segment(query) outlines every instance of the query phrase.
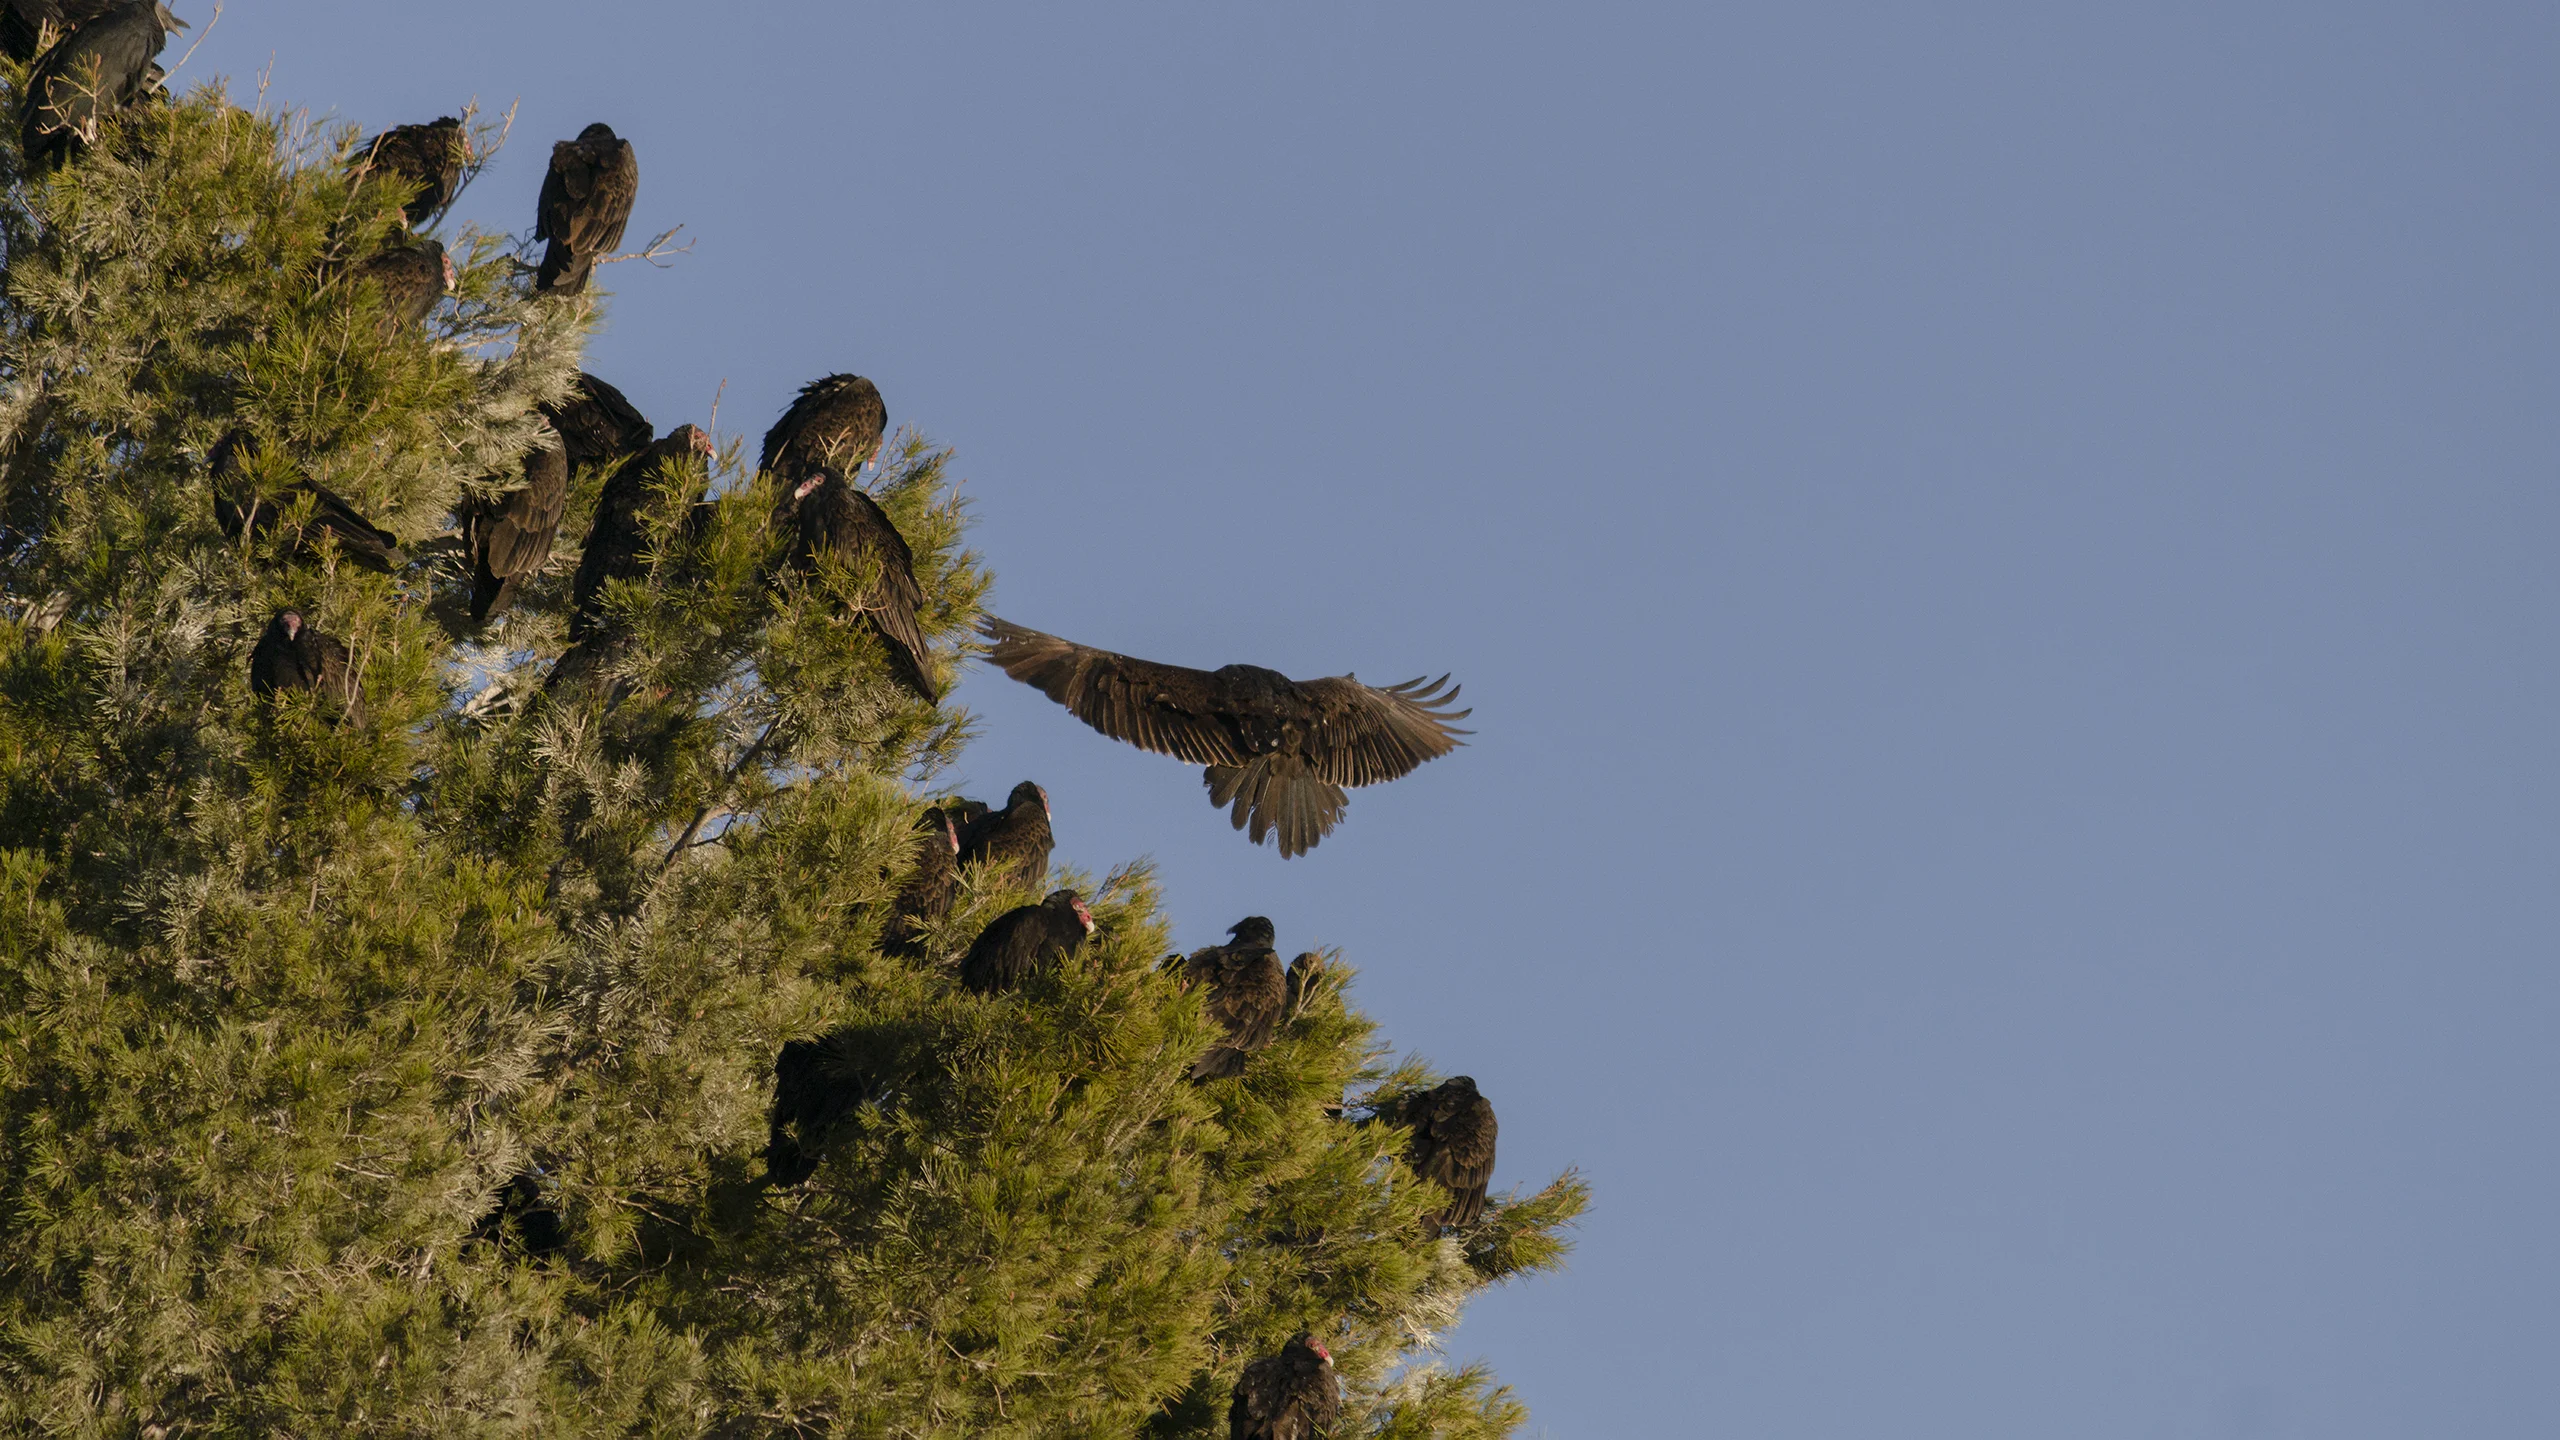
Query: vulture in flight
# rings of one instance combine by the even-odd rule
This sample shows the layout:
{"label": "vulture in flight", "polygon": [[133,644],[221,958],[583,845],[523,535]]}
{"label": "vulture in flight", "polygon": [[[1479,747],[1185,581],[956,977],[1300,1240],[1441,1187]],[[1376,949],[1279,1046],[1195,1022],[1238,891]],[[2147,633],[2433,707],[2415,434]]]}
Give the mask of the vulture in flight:
{"label": "vulture in flight", "polygon": [[453,288],[457,278],[454,264],[439,241],[425,240],[414,245],[387,249],[358,265],[356,274],[373,279],[382,293],[385,333],[393,333],[423,321]]}
{"label": "vulture in flight", "polygon": [[282,692],[313,691],[338,703],[345,719],[360,726],[364,720],[357,677],[350,665],[348,653],[342,643],[310,626],[299,613],[290,610],[278,613],[261,634],[250,655],[250,683],[253,694],[265,698]]}
{"label": "vulture in flight", "polygon": [[508,606],[518,581],[538,571],[549,559],[566,504],[570,472],[565,443],[557,433],[549,431],[523,458],[523,485],[499,498],[476,497],[465,501],[462,528],[474,569],[470,611],[473,626],[481,626]]}
{"label": "vulture in flight", "polygon": [[97,139],[103,119],[145,97],[156,82],[156,61],[172,29],[188,27],[159,0],[127,0],[103,7],[75,4],[16,8],[22,19],[29,9],[92,12],[39,59],[27,80],[22,127],[23,149],[32,168],[40,170],[56,167]]}
{"label": "vulture in flight", "polygon": [[1247,1364],[1235,1389],[1229,1413],[1230,1440],[1315,1440],[1331,1431],[1342,1403],[1328,1349],[1302,1331],[1277,1354]]}
{"label": "vulture in flight", "polygon": [[814,571],[822,554],[848,565],[876,562],[879,576],[860,598],[860,611],[887,651],[891,672],[901,685],[930,704],[940,699],[928,672],[928,647],[917,615],[924,597],[915,578],[911,551],[888,516],[869,495],[849,484],[833,468],[817,468],[800,479],[777,506],[777,522],[787,521],[795,531],[786,565],[804,576]]}
{"label": "vulture in flight", "polygon": [[571,398],[557,406],[543,406],[543,412],[566,444],[568,467],[573,471],[590,463],[626,457],[649,446],[656,435],[649,422],[615,386],[582,371]]}
{"label": "vulture in flight", "polygon": [[1095,926],[1091,913],[1075,890],[1061,888],[1038,904],[1019,907],[998,917],[982,932],[962,961],[961,980],[968,989],[982,994],[1015,988],[1045,963],[1074,954]]}
{"label": "vulture in flight", "polygon": [[984,811],[961,831],[959,859],[964,866],[974,864],[985,867],[987,884],[1035,887],[1045,879],[1053,843],[1050,812],[1044,789],[1027,779],[1013,788],[1003,811]]}
{"label": "vulture in flight", "polygon": [[359,173],[405,184],[412,191],[401,206],[405,221],[412,229],[428,223],[448,206],[458,194],[463,170],[472,158],[471,144],[458,117],[444,116],[431,122],[396,126],[359,144],[355,160]]}
{"label": "vulture in flight", "polygon": [[1407,1161],[1417,1174],[1442,1186],[1451,1195],[1448,1205],[1425,1225],[1434,1237],[1446,1228],[1470,1225],[1481,1219],[1494,1166],[1498,1128],[1492,1105],[1480,1095],[1471,1077],[1457,1076],[1432,1089],[1409,1096],[1399,1108],[1401,1117],[1410,1127]]}
{"label": "vulture in flight", "polygon": [[950,815],[940,807],[927,809],[917,823],[917,856],[915,866],[893,905],[881,942],[885,953],[912,957],[921,952],[921,930],[946,916],[958,892],[960,838]]}
{"label": "vulture in flight", "polygon": [[283,494],[271,497],[261,494],[246,470],[262,449],[257,437],[245,429],[234,429],[215,444],[209,459],[214,482],[214,505],[217,523],[234,541],[245,535],[262,538],[274,531],[304,495],[311,498],[308,520],[298,529],[293,546],[295,554],[311,554],[323,534],[334,538],[350,561],[386,573],[398,570],[407,560],[394,535],[367,522],[347,501],[306,478],[297,479]]}
{"label": "vulture in flight", "polygon": [[637,192],[637,165],[633,148],[604,123],[588,125],[575,140],[556,143],[539,196],[535,237],[548,242],[536,278],[536,291],[575,294],[584,290],[593,266],[620,244]]}
{"label": "vulture in flight", "polygon": [[1274,947],[1275,931],[1270,919],[1252,915],[1230,929],[1231,943],[1198,951],[1183,964],[1184,986],[1208,985],[1206,1008],[1224,1029],[1226,1038],[1206,1051],[1188,1072],[1194,1081],[1242,1075],[1250,1055],[1268,1046],[1284,1016],[1292,988]]}
{"label": "vulture in flight", "polygon": [[1349,675],[1296,682],[1274,671],[1241,664],[1205,671],[1152,662],[1077,644],[989,616],[981,627],[995,643],[988,657],[1012,678],[1033,686],[1104,735],[1203,766],[1213,806],[1232,806],[1232,823],[1258,844],[1275,831],[1284,858],[1305,853],[1332,831],[1348,804],[1343,788],[1394,780],[1463,743],[1453,722],[1472,712],[1446,709],[1459,692],[1446,678],[1374,688]]}
{"label": "vulture in flight", "polygon": [[830,468],[847,475],[858,473],[878,452],[888,423],[884,401],[874,383],[858,375],[834,374],[809,383],[764,437],[760,468],[779,477],[786,485],[795,485],[816,468]]}

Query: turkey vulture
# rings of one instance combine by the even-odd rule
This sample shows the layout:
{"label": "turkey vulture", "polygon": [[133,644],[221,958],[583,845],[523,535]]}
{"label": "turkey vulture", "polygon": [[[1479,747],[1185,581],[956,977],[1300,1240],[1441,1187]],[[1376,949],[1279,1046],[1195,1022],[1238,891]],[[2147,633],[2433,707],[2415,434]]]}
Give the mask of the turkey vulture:
{"label": "turkey vulture", "polygon": [[1090,912],[1075,890],[1061,888],[1038,904],[1019,907],[998,917],[981,933],[963,959],[960,978],[969,989],[981,993],[1014,988],[1053,956],[1061,959],[1074,953],[1095,926]]}
{"label": "turkey vulture", "polygon": [[1044,790],[1034,782],[1025,781],[1012,788],[1005,810],[986,813],[961,833],[960,861],[964,865],[976,864],[986,867],[985,883],[1035,887],[1045,879],[1053,843],[1050,812]]}
{"label": "turkey vulture", "polygon": [[1214,806],[1232,806],[1232,823],[1258,845],[1275,830],[1284,858],[1303,854],[1330,833],[1348,805],[1343,788],[1391,781],[1463,743],[1453,722],[1472,713],[1445,709],[1459,692],[1446,678],[1373,688],[1348,675],[1299,682],[1267,669],[1237,663],[1212,672],[1150,662],[1077,644],[989,616],[982,631],[996,642],[988,657],[1012,678],[1035,687],[1104,735],[1206,767],[1204,776]]}
{"label": "turkey vulture", "polygon": [[438,241],[426,240],[413,245],[387,249],[356,266],[356,274],[375,280],[383,300],[385,333],[393,333],[424,320],[455,284],[456,274],[452,260]]}
{"label": "turkey vulture", "polygon": [[540,570],[550,556],[567,500],[569,468],[565,443],[556,432],[547,431],[522,460],[523,485],[500,498],[473,497],[463,507],[463,532],[474,567],[470,612],[473,626],[481,626],[508,606],[518,581]]}
{"label": "turkey vulture", "polygon": [[824,467],[849,475],[857,472],[878,453],[887,425],[886,406],[873,382],[853,374],[834,374],[809,383],[764,438],[760,468],[779,477],[787,485],[795,485],[813,469]]}
{"label": "turkey vulture", "polygon": [[413,228],[427,223],[450,204],[458,192],[463,169],[472,157],[471,144],[459,118],[445,115],[431,122],[396,126],[359,144],[355,159],[359,173],[406,185],[411,192],[401,206],[406,223]]}
{"label": "turkey vulture", "polygon": [[768,1182],[781,1186],[798,1185],[816,1171],[827,1135],[859,1105],[876,1094],[879,1087],[847,1051],[839,1036],[815,1041],[786,1041],[777,1059],[775,1096],[770,1115],[766,1161]]}
{"label": "turkey vulture", "polygon": [[592,375],[581,372],[573,397],[558,406],[543,406],[543,412],[566,443],[568,464],[571,470],[599,461],[626,457],[649,446],[655,433],[649,423],[616,387]]}
{"label": "turkey vulture", "polygon": [[314,691],[338,703],[345,718],[356,725],[364,723],[357,678],[344,645],[307,624],[300,614],[290,610],[278,613],[261,634],[250,656],[250,683],[253,694],[262,697],[293,691]]}
{"label": "turkey vulture", "polygon": [[536,278],[536,291],[575,294],[584,290],[593,266],[620,244],[636,195],[637,167],[633,148],[604,123],[589,124],[574,141],[557,142],[539,196],[535,237],[548,242]]}
{"label": "turkey vulture", "polygon": [[916,863],[894,903],[890,917],[883,930],[882,948],[886,953],[909,956],[921,953],[920,930],[946,916],[957,893],[959,836],[951,818],[942,808],[928,808],[917,822]]}
{"label": "turkey vulture", "polygon": [[1230,1440],[1314,1440],[1330,1431],[1342,1403],[1328,1349],[1302,1331],[1278,1353],[1246,1365],[1235,1389],[1229,1414]]}
{"label": "turkey vulture", "polygon": [[38,61],[28,77],[22,126],[22,146],[32,169],[54,168],[97,139],[102,119],[142,98],[153,84],[154,61],[164,47],[171,29],[188,27],[159,0],[128,0],[101,10],[57,42]]}
{"label": "turkey vulture", "polygon": [[1231,943],[1195,952],[1184,965],[1184,984],[1209,986],[1206,1008],[1225,1030],[1226,1038],[1206,1051],[1188,1072],[1193,1080],[1234,1077],[1243,1073],[1250,1055],[1267,1046],[1275,1034],[1289,997],[1290,985],[1273,946],[1275,931],[1269,919],[1252,915],[1230,929]]}
{"label": "turkey vulture", "polygon": [[802,574],[814,571],[821,555],[831,555],[848,566],[875,560],[879,576],[859,599],[861,614],[882,642],[896,680],[928,703],[940,699],[928,673],[928,648],[917,616],[924,597],[914,576],[911,551],[887,515],[869,495],[851,486],[831,468],[818,468],[797,482],[778,508],[796,527],[787,565]]}
{"label": "turkey vulture", "polygon": [[121,0],[0,0],[0,53],[22,63],[37,58],[45,41],[44,26],[51,24],[54,40],[114,9]]}
{"label": "turkey vulture", "polygon": [[1498,1127],[1492,1105],[1479,1094],[1472,1077],[1457,1076],[1432,1089],[1409,1096],[1399,1108],[1401,1118],[1411,1127],[1407,1158],[1415,1173],[1442,1186],[1450,1194],[1449,1204],[1426,1224],[1428,1233],[1436,1236],[1442,1229],[1473,1224],[1481,1217],[1494,1167]]}
{"label": "turkey vulture", "polygon": [[689,456],[709,457],[712,452],[708,434],[686,423],[625,462],[604,485],[573,582],[573,613],[568,636],[574,642],[596,631],[603,624],[603,591],[609,580],[634,578],[645,572],[649,537],[642,517],[653,487],[664,468],[684,462]]}
{"label": "turkey vulture", "polygon": [[400,569],[407,560],[394,535],[367,522],[347,501],[306,478],[297,479],[283,494],[271,497],[260,494],[246,470],[263,448],[255,435],[245,429],[234,429],[217,442],[208,458],[214,481],[214,507],[218,525],[235,541],[245,534],[262,538],[276,529],[304,495],[311,497],[309,517],[296,534],[292,550],[299,555],[313,552],[321,535],[333,537],[349,559],[362,566],[387,573]]}

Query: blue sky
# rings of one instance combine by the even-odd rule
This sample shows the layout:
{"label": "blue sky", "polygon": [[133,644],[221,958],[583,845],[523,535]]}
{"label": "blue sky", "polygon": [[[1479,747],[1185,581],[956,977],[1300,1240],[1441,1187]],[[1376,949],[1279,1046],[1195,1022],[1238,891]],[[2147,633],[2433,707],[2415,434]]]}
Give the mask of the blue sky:
{"label": "blue sky", "polygon": [[1354,801],[1345,828],[1305,860],[1249,849],[1207,805],[1195,770],[1101,740],[1032,693],[981,672],[958,695],[986,721],[963,776],[989,799],[1030,775],[1052,792],[1063,859],[1090,868],[1154,854],[1186,945],[1268,913],[1284,947],[1342,945],[1392,1039],[1479,1079],[1504,1120],[1499,1186],[1584,1166],[1599,1194],[1572,1271],[1488,1297],[1451,1341],[1516,1384],[1546,1433],[1809,1437],[2523,1437],[2560,1433],[2559,1047],[2560,691],[2554,672],[2560,530],[2560,10],[2530,5],[1288,7],[449,4],[400,7],[238,2],[189,63],[371,127],[522,98],[515,141],[458,213],[523,230],[549,142],[603,118],[636,143],[643,175],[634,238],[682,222],[697,248],[664,272],[624,264],[592,363],[664,427],[718,413],[725,435],[758,435],[802,380],[844,368],[874,377],[897,420],[956,446],[1008,618],[1156,659],[1392,680],[1451,669],[1477,707],[1473,746]]}

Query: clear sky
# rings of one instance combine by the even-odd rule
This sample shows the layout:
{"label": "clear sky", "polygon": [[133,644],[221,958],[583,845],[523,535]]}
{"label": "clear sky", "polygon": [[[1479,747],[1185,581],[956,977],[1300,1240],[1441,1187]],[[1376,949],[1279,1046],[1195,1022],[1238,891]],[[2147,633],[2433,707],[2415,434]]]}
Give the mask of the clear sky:
{"label": "clear sky", "polygon": [[604,118],[638,146],[636,237],[682,221],[697,247],[668,271],[612,266],[613,316],[591,359],[663,428],[690,419],[758,435],[802,380],[844,368],[874,377],[897,420],[956,446],[1008,618],[1156,659],[1391,680],[1452,669],[1477,707],[1473,746],[1354,801],[1344,828],[1288,864],[1227,831],[1190,768],[1102,740],[1032,693],[981,671],[958,694],[986,723],[963,777],[992,800],[1025,775],[1048,786],[1066,862],[1157,857],[1186,946],[1268,913],[1284,946],[1342,945],[1391,1038],[1481,1082],[1503,1119],[1499,1186],[1584,1166],[1599,1194],[1572,1269],[1480,1302],[1451,1351],[1493,1361],[1556,1436],[2541,1438],[2560,1433],[2560,674],[2560,10],[2549,5],[951,6],[445,0],[433,7],[234,1],[181,78],[272,71],[272,95],[374,126],[522,97],[516,140],[459,214],[524,230],[550,142]]}

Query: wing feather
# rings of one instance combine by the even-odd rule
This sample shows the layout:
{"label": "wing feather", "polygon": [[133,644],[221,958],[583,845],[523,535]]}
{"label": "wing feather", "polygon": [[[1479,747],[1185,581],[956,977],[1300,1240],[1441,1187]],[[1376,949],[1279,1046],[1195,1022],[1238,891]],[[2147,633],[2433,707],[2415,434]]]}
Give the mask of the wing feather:
{"label": "wing feather", "polygon": [[1310,733],[1302,751],[1314,773],[1331,784],[1356,787],[1393,780],[1465,743],[1457,737],[1472,733],[1453,724],[1473,712],[1448,709],[1460,693],[1445,674],[1437,680],[1416,679],[1386,687],[1371,687],[1345,675],[1296,683],[1310,697],[1322,719]]}
{"label": "wing feather", "polygon": [[1209,672],[1142,660],[1074,643],[989,616],[982,621],[982,632],[995,643],[988,657],[1010,677],[1041,691],[1099,732],[1147,750],[1203,765],[1239,765],[1249,758],[1210,707],[1217,681]]}

